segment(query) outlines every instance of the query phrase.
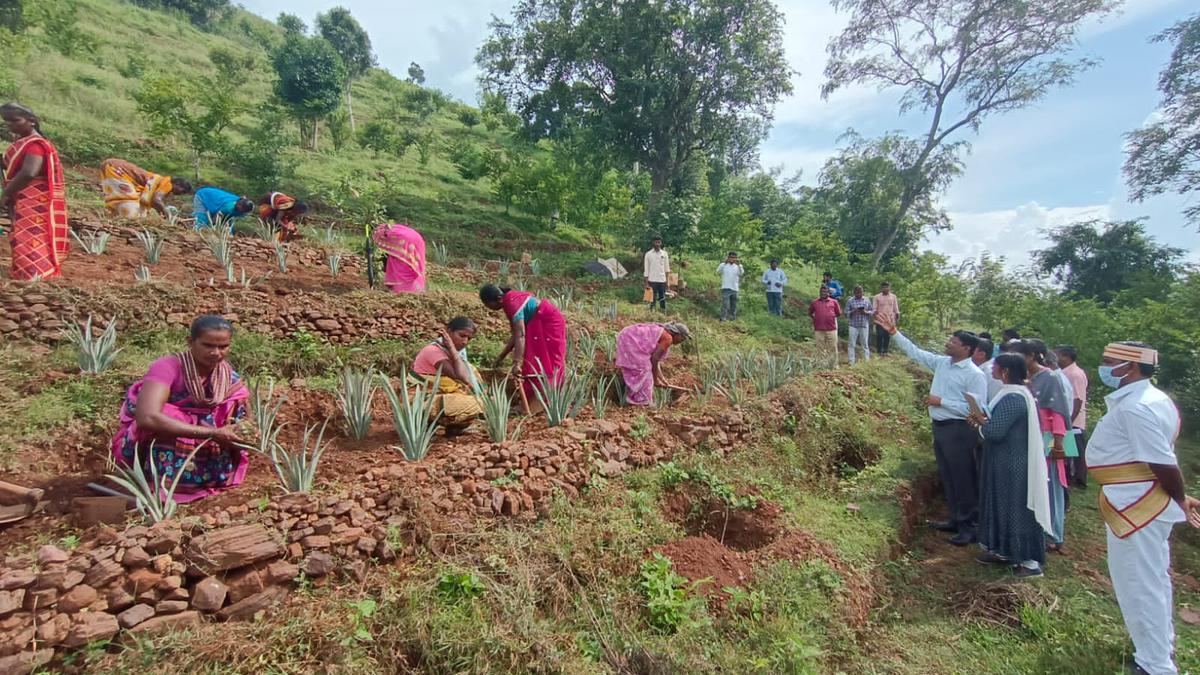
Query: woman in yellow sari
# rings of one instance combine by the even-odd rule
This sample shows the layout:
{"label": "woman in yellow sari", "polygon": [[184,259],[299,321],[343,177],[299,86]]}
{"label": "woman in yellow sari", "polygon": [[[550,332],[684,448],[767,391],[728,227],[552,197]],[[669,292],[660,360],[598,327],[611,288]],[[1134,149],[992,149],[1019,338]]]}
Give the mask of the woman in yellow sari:
{"label": "woman in yellow sari", "polygon": [[191,184],[183,178],[154,174],[126,160],[110,158],[101,162],[101,186],[106,207],[112,215],[129,218],[137,218],[147,214],[152,209],[162,215],[166,216],[165,197],[172,194],[176,195],[187,194],[193,190]]}
{"label": "woman in yellow sari", "polygon": [[460,316],[451,320],[444,329],[441,337],[422,349],[413,362],[412,372],[427,383],[439,382],[439,390],[434,403],[433,414],[442,414],[439,420],[449,434],[458,433],[466,429],[483,411],[476,394],[479,390],[479,375],[475,368],[468,363],[466,348],[475,335],[476,327],[471,319]]}

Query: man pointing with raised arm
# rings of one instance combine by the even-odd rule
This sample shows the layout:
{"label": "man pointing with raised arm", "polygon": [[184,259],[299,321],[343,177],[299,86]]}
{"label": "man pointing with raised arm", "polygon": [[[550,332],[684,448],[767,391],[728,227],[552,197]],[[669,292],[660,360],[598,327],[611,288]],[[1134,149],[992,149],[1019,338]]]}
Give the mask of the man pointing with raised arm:
{"label": "man pointing with raised arm", "polygon": [[956,331],[946,342],[944,356],[919,349],[899,331],[889,316],[876,314],[876,323],[890,334],[899,349],[934,375],[930,390],[924,401],[932,420],[935,456],[950,514],[949,522],[931,522],[930,526],[938,530],[957,533],[949,542],[960,547],[974,542],[978,513],[978,476],[974,452],[979,436],[967,423],[969,409],[967,394],[972,395],[980,407],[988,401],[986,377],[970,359],[979,339],[972,332]]}
{"label": "man pointing with raised arm", "polygon": [[1097,424],[1088,445],[1087,462],[1090,474],[1100,484],[1099,511],[1107,526],[1108,566],[1115,594],[1135,648],[1133,674],[1172,675],[1178,672],[1173,658],[1174,632],[1169,536],[1175,524],[1186,520],[1194,527],[1200,527],[1200,501],[1185,495],[1185,483],[1173,450],[1180,427],[1179,411],[1169,397],[1150,382],[1158,362],[1158,352],[1141,342],[1123,342],[1107,345],[1099,371],[1101,382],[1117,390],[1105,397],[1107,412]]}

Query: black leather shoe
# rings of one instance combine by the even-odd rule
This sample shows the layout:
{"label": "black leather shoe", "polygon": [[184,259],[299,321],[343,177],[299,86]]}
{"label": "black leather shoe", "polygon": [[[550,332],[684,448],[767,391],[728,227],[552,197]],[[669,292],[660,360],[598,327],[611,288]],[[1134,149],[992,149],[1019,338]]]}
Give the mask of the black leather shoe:
{"label": "black leather shoe", "polygon": [[990,565],[999,565],[1012,564],[1011,561],[990,551],[984,551],[976,556],[975,560],[981,564]]}
{"label": "black leather shoe", "polygon": [[928,527],[934,530],[944,532],[957,532],[957,528],[947,521],[932,521],[927,521]]}
{"label": "black leather shoe", "polygon": [[975,542],[976,538],[973,534],[967,533],[960,533],[949,539],[949,543],[956,546],[963,547]]}

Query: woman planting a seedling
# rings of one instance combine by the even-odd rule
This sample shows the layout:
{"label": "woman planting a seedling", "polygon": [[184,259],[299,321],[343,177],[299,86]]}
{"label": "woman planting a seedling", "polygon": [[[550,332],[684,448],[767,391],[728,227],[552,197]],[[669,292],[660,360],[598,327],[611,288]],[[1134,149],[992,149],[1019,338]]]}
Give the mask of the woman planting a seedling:
{"label": "woman planting a seedling", "polygon": [[152,210],[166,217],[165,196],[191,193],[192,189],[191,183],[182,178],[155,174],[125,160],[110,158],[101,162],[101,186],[105,205],[111,214],[127,218],[138,218],[147,214]]}
{"label": "woman planting a seedling", "polygon": [[304,202],[281,192],[276,191],[259,197],[259,217],[274,229],[277,241],[291,241],[299,236],[296,220],[308,212],[308,205]]}
{"label": "woman planting a seedling", "polygon": [[374,243],[385,253],[385,284],[393,293],[424,293],[426,286],[426,244],[421,234],[406,224],[393,223],[378,226],[373,234]]}
{"label": "woman planting a seedling", "polygon": [[63,170],[55,146],[41,134],[38,117],[30,110],[17,103],[8,103],[0,107],[0,112],[14,141],[3,154],[3,190],[0,194],[0,206],[12,222],[10,234],[12,257],[10,278],[20,280],[46,279],[60,276],[62,263],[69,249],[69,239]]}
{"label": "woman planting a seedling", "polygon": [[[192,322],[186,350],[160,358],[151,364],[145,376],[129,389],[120,414],[120,427],[112,443],[114,459],[119,463],[131,464],[136,456],[155,463],[158,475],[171,482],[179,472],[183,472],[174,496],[176,502],[190,502],[238,485],[245,479],[248,457],[238,446],[239,436],[235,426],[244,416],[248,390],[227,360],[233,332],[233,326],[221,316],[205,315]],[[198,449],[190,465],[185,460]]]}
{"label": "woman planting a seedling", "polygon": [[439,420],[449,434],[459,433],[467,428],[483,411],[476,394],[480,390],[478,372],[468,361],[466,347],[476,334],[476,327],[473,320],[459,315],[447,324],[440,337],[422,349],[418,354],[412,365],[413,373],[429,384],[438,382],[438,393],[435,398],[431,414],[440,415]]}
{"label": "woman planting a seedling", "polygon": [[489,284],[480,289],[480,299],[486,307],[494,311],[503,310],[510,322],[511,337],[496,361],[497,367],[511,351],[513,358],[513,373],[523,379],[523,391],[526,398],[534,396],[537,381],[544,380],[554,385],[561,383],[565,375],[567,350],[567,324],[562,314],[551,301],[537,298],[529,293]]}
{"label": "woman planting a seedling", "polygon": [[252,211],[254,204],[249,199],[212,186],[206,186],[197,190],[193,202],[194,228],[198,230],[210,227],[219,222],[228,222],[231,232],[233,219],[243,216]]}
{"label": "woman planting a seedling", "polygon": [[671,347],[690,338],[690,332],[685,324],[677,322],[664,323],[644,323],[628,326],[618,334],[616,342],[616,365],[621,368],[626,386],[627,400],[630,405],[647,406],[652,405],[655,386],[671,389],[681,389],[668,383],[661,370],[661,362],[668,354]]}

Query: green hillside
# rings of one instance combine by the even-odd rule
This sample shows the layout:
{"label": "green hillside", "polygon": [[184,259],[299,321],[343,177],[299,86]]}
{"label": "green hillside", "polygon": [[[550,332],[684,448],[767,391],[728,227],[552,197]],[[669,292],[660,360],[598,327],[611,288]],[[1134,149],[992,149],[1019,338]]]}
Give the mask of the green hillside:
{"label": "green hillside", "polygon": [[[459,114],[468,109],[477,123],[478,111],[375,69],[352,84],[355,119],[358,130],[382,119],[428,142],[425,157],[418,141],[398,157],[366,149],[350,138],[337,151],[327,124],[322,124],[317,152],[299,148],[299,127],[289,120],[284,123],[281,156],[287,175],[276,186],[239,166],[239,149],[264,127],[280,121],[264,112],[276,78],[269,53],[285,39],[281,28],[240,8],[208,30],[197,29],[183,15],[148,9],[117,0],[78,0],[74,37],[49,39],[44,24],[27,30],[24,53],[13,65],[7,93],[39,113],[45,132],[58,144],[73,178],[70,195],[73,208],[96,208],[100,204],[90,169],[109,156],[123,157],[155,171],[192,177],[191,151],[178,139],[156,136],[134,97],[145,79],[161,75],[175,76],[189,87],[200,87],[217,72],[209,53],[220,50],[249,62],[244,83],[234,87],[234,99],[243,110],[223,133],[230,150],[204,157],[200,180],[250,194],[277,187],[321,204],[352,187],[372,186],[383,198],[388,216],[439,229],[473,229],[484,225],[492,235],[513,234],[514,228],[535,229],[533,217],[492,205],[489,179],[464,180],[450,158],[454,145],[466,142],[490,149],[503,146],[502,130],[489,131],[485,124],[464,125]],[[402,103],[416,94],[442,98],[440,107],[422,121]],[[325,218],[345,215],[327,208]],[[469,247],[472,237],[464,236],[460,243]]]}

